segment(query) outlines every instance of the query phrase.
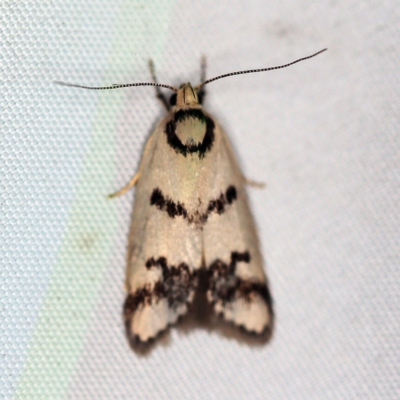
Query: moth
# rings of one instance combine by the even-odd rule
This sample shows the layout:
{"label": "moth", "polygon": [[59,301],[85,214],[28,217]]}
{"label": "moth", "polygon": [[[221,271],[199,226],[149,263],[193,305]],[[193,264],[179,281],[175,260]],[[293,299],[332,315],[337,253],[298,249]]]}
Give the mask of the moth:
{"label": "moth", "polygon": [[[125,283],[127,295],[123,309],[123,317],[127,336],[131,346],[150,342],[188,312],[199,285],[200,274],[205,280],[205,297],[217,315],[250,333],[269,336],[272,331],[274,316],[272,299],[264,269],[255,223],[250,209],[245,187],[247,182],[242,173],[230,141],[220,124],[202,105],[205,94],[204,86],[215,80],[234,75],[266,71],[286,67],[322,53],[324,49],[312,55],[281,66],[227,73],[205,81],[205,63],[203,63],[201,82],[196,88],[189,83],[184,83],[178,88],[158,83],[152,62],[150,66],[153,82],[116,85],[105,87],[92,87],[56,82],[62,85],[96,90],[148,85],[156,88],[157,97],[162,101],[167,111],[166,115],[158,124],[145,145],[138,172],[125,187],[110,197],[119,196],[136,185],[135,198],[128,243],[126,278]],[[168,88],[174,92],[168,101],[159,88]]]}

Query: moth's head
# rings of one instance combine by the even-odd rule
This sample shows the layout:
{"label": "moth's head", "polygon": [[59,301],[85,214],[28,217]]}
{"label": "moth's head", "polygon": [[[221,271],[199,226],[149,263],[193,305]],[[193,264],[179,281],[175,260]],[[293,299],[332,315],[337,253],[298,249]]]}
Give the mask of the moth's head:
{"label": "moth's head", "polygon": [[170,98],[170,102],[171,106],[176,106],[179,108],[193,108],[200,107],[202,102],[202,97],[200,92],[197,88],[193,88],[190,83],[184,83],[179,88],[176,93],[172,94]]}

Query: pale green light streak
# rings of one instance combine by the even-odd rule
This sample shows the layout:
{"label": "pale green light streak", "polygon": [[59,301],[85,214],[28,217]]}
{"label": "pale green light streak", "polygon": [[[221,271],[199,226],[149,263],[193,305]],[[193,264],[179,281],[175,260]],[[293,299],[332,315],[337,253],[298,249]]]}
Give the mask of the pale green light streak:
{"label": "pale green light streak", "polygon": [[[72,206],[63,241],[52,274],[31,341],[28,354],[14,397],[18,399],[62,399],[66,397],[69,382],[75,370],[85,338],[90,314],[95,304],[104,273],[108,265],[117,222],[115,202],[106,199],[105,189],[112,187],[115,173],[114,152],[114,132],[115,122],[126,98],[126,92],[113,96],[113,106],[107,113],[103,111],[96,116],[86,157],[82,165],[82,171],[77,188],[75,200]],[[132,1],[126,0],[120,6],[120,20],[116,22],[115,40],[108,64],[116,70],[126,66],[126,55],[134,56],[145,45],[153,47],[153,57],[157,58],[161,51],[167,34],[169,17],[175,1],[138,2],[136,6]],[[151,32],[155,40],[150,44],[143,42],[150,37],[146,33],[134,38],[128,43],[118,43],[119,33],[126,31],[127,26],[135,26],[135,32]],[[153,18],[161,9],[163,13],[163,18]],[[142,20],[137,16],[141,14],[145,15]]]}

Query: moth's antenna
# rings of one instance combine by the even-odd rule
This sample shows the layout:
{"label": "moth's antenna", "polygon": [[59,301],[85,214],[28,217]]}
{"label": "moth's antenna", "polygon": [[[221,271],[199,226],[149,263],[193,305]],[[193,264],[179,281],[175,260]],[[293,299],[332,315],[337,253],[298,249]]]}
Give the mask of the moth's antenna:
{"label": "moth's antenna", "polygon": [[[163,104],[167,111],[169,111],[171,107],[171,106],[165,95],[163,93],[160,88],[160,86],[155,86],[157,98],[158,98]],[[148,59],[148,64],[151,76],[154,83],[158,84],[157,76],[156,75],[154,63],[152,59]]]}
{"label": "moth's antenna", "polygon": [[301,58],[290,63],[278,66],[259,69],[246,70],[242,71],[234,72],[221,75],[207,80],[199,84],[195,89],[199,89],[205,85],[216,80],[218,80],[227,77],[236,75],[254,73],[267,71],[284,68],[292,65],[299,62],[316,56],[327,50],[327,48],[325,48],[312,55],[305,57]]}
{"label": "moth's antenna", "polygon": [[206,76],[207,62],[206,57],[203,55],[202,54],[201,61],[201,70],[200,81],[202,82],[206,80]]}
{"label": "moth's antenna", "polygon": [[177,93],[178,89],[169,85],[152,82],[138,83],[124,84],[116,84],[111,86],[99,87],[86,86],[58,81],[54,81],[55,84],[63,86],[79,88],[93,90],[103,90],[114,89],[130,87],[139,86],[150,86],[161,87],[169,89]]}

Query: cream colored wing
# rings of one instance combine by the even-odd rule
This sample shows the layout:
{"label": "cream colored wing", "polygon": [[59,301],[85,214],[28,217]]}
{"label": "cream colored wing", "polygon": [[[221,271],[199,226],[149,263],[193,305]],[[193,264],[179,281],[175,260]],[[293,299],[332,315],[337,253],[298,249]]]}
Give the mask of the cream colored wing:
{"label": "cream colored wing", "polygon": [[170,188],[176,178],[176,153],[166,145],[163,129],[166,121],[161,121],[147,143],[140,167],[140,178],[137,184],[129,238],[126,283],[128,294],[124,307],[124,317],[127,334],[132,346],[137,342],[146,342],[177,321],[178,317],[186,312],[188,305],[192,300],[196,284],[196,270],[201,266],[201,241],[199,229],[188,224],[179,213],[179,197],[173,199]]}
{"label": "cream colored wing", "polygon": [[[133,346],[138,342],[146,342],[177,321],[178,317],[185,313],[193,298],[197,282],[197,271],[202,265],[202,229],[205,212],[200,194],[208,190],[202,186],[209,180],[206,151],[210,148],[209,144],[213,131],[213,123],[198,110],[181,113],[177,110],[168,114],[159,124],[147,143],[140,166],[140,178],[136,187],[135,199],[129,238],[126,283],[128,294],[124,307],[124,318],[128,338]],[[199,145],[193,145],[197,140],[197,136],[201,137]]]}
{"label": "cream colored wing", "polygon": [[211,302],[216,313],[226,320],[232,322],[247,331],[257,334],[269,336],[272,330],[273,322],[273,315],[272,300],[263,268],[263,261],[260,251],[258,238],[253,217],[250,210],[245,189],[245,180],[238,166],[237,160],[229,140],[219,125],[216,125],[215,132],[221,139],[221,143],[218,147],[219,154],[214,155],[215,186],[220,192],[220,204],[214,206],[221,211],[210,214],[203,230],[204,242],[205,265],[208,271],[209,283],[207,298]]}

